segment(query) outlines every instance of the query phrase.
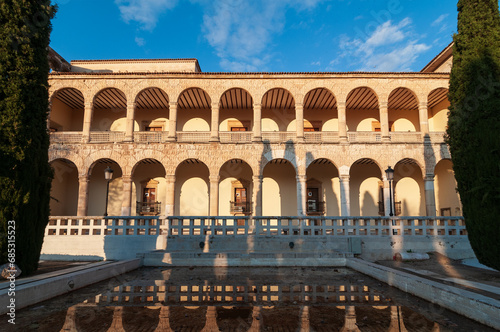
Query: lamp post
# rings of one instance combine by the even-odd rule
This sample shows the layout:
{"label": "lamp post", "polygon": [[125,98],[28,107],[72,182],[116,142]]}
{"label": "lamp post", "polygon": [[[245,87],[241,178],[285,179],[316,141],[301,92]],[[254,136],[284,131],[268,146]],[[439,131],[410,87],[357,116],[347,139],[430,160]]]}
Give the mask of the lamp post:
{"label": "lamp post", "polygon": [[393,208],[392,210],[393,202],[392,183],[394,176],[394,170],[390,167],[392,166],[388,166],[388,169],[385,170],[387,179],[389,182],[389,191],[390,207],[390,211],[389,216],[393,217]]}
{"label": "lamp post", "polygon": [[107,211],[108,201],[109,187],[109,183],[112,178],[113,174],[113,169],[112,169],[108,166],[104,171],[105,178],[107,182],[106,197],[105,209],[104,216],[108,216]]}

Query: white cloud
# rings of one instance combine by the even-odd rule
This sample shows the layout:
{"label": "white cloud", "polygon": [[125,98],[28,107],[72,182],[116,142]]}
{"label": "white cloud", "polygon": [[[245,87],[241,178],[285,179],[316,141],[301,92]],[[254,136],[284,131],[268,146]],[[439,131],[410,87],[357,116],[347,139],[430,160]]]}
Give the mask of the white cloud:
{"label": "white cloud", "polygon": [[292,8],[299,11],[311,9],[324,0],[276,0],[272,1],[260,0],[249,2],[241,0],[213,0],[211,8],[204,17],[203,29],[205,38],[216,51],[221,60],[220,64],[223,69],[233,71],[236,67],[240,71],[248,71],[263,70],[272,52],[268,49],[272,46],[273,35],[281,33],[285,25],[285,14],[287,9]]}
{"label": "white cloud", "polygon": [[131,21],[135,21],[141,24],[142,29],[152,31],[155,27],[161,14],[167,10],[175,7],[177,3],[177,0],[115,0],[115,2],[118,6],[123,20],[127,23]]}
{"label": "white cloud", "polygon": [[431,26],[438,26],[445,18],[449,16],[449,14],[443,14],[439,16],[436,20],[431,23]]}
{"label": "white cloud", "polygon": [[312,62],[311,65],[316,66],[321,66],[321,62],[319,61],[314,61],[316,62]]}
{"label": "white cloud", "polygon": [[144,38],[136,37],[135,36],[135,41],[138,46],[144,46],[146,42],[145,42]]}
{"label": "white cloud", "polygon": [[357,70],[366,71],[411,71],[411,66],[422,52],[428,50],[430,46],[418,42],[419,38],[414,33],[410,18],[406,18],[396,24],[389,20],[379,25],[371,35],[364,40],[360,38],[352,39],[345,35],[341,36],[339,41],[339,45],[342,52],[339,57],[349,59],[351,66],[355,65],[359,66]]}

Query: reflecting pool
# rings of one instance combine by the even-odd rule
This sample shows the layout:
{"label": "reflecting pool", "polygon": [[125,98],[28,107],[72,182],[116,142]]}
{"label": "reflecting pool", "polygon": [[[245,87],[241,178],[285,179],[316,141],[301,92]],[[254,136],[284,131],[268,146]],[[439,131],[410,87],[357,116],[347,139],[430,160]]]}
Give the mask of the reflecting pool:
{"label": "reflecting pool", "polygon": [[1,321],[0,331],[198,331],[490,331],[494,330],[390,287],[362,274],[343,268],[143,268],[73,292],[17,312],[15,329]]}

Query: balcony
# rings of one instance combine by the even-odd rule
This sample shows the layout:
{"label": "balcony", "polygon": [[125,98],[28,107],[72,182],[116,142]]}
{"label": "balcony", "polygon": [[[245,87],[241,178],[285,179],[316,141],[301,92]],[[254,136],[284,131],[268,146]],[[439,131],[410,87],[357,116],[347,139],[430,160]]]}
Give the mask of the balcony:
{"label": "balcony", "polygon": [[221,132],[219,133],[220,137],[220,142],[223,143],[250,143],[252,140],[253,132],[247,131],[236,131],[232,132],[228,131],[230,132]]}
{"label": "balcony", "polygon": [[304,134],[305,142],[308,143],[336,143],[339,141],[338,132],[327,132],[329,131],[322,132],[318,131],[316,132],[305,132]]}
{"label": "balcony", "polygon": [[139,143],[158,143],[165,142],[167,138],[168,134],[168,132],[164,131],[141,131],[137,132],[134,132],[134,142]]}
{"label": "balcony", "polygon": [[149,216],[159,215],[161,212],[161,202],[136,202],[136,212],[138,215]]}
{"label": "balcony", "polygon": [[230,213],[233,214],[240,214],[247,215],[251,214],[251,202],[235,202],[231,201],[230,204]]}
{"label": "balcony", "polygon": [[210,132],[192,132],[178,131],[177,134],[177,142],[209,142],[210,138]]}
{"label": "balcony", "polygon": [[390,134],[389,132],[391,142],[400,143],[420,143],[423,141],[422,134],[419,132],[391,132]]}
{"label": "balcony", "polygon": [[123,142],[125,139],[125,132],[115,131],[91,131],[90,134],[90,142],[93,143],[110,143]]}
{"label": "balcony", "polygon": [[66,132],[51,132],[50,135],[50,143],[53,144],[62,144],[81,143],[82,141],[82,132],[73,132],[70,131]]}
{"label": "balcony", "polygon": [[[401,201],[397,202],[394,202],[394,206],[395,212],[394,210],[394,215],[397,216],[401,215],[402,210],[402,206]],[[379,209],[379,215],[381,216],[385,216],[385,207],[384,202],[379,201],[378,203]]]}
{"label": "balcony", "polygon": [[306,211],[307,215],[313,216],[314,215],[324,215],[325,211],[325,202],[317,201],[313,201],[311,200],[306,202]]}
{"label": "balcony", "polygon": [[347,133],[348,137],[348,141],[352,143],[363,143],[380,142],[382,141],[381,136],[381,132],[349,132]]}
{"label": "balcony", "polygon": [[284,143],[290,141],[295,141],[297,136],[296,132],[262,132],[262,139],[264,142],[275,143]]}

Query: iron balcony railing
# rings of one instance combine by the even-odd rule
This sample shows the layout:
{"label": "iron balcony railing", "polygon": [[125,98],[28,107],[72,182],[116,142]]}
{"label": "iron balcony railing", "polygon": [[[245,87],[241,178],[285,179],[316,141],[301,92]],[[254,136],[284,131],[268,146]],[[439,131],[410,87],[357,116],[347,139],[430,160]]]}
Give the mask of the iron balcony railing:
{"label": "iron balcony railing", "polygon": [[[394,215],[397,216],[401,215],[402,210],[402,206],[401,201],[397,202],[394,202],[394,207],[395,211],[393,211]],[[379,210],[379,214],[380,216],[384,216],[385,214],[385,207],[384,202],[380,201],[378,202]]]}
{"label": "iron balcony railing", "polygon": [[161,202],[136,202],[136,210],[137,214],[144,215],[159,215],[161,212]]}
{"label": "iron balcony railing", "polygon": [[231,201],[230,204],[230,213],[233,214],[238,214],[236,213],[245,214],[250,214],[251,212],[251,203],[249,202],[235,202]]}
{"label": "iron balcony railing", "polygon": [[307,201],[306,204],[306,210],[308,215],[323,215],[325,212],[325,202],[317,201]]}

